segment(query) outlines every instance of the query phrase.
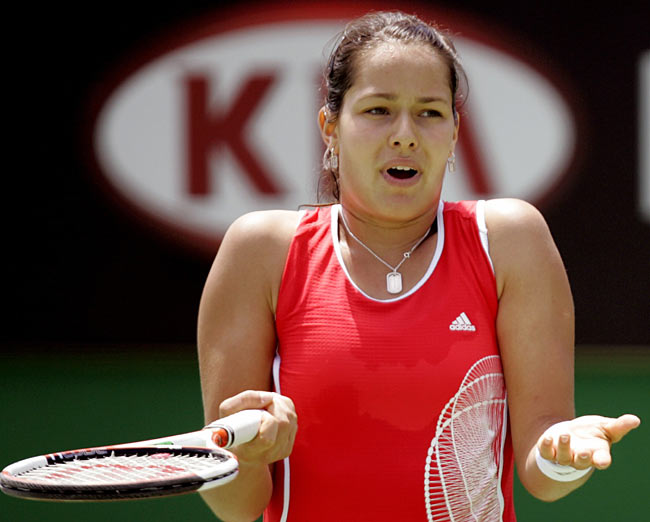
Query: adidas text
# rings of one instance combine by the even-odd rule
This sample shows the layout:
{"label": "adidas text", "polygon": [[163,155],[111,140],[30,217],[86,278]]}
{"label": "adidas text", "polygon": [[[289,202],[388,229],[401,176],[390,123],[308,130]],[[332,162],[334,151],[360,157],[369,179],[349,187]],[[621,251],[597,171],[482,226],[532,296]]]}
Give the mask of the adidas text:
{"label": "adidas text", "polygon": [[458,324],[453,324],[453,323],[449,325],[449,329],[453,331],[476,331],[476,327],[474,325]]}

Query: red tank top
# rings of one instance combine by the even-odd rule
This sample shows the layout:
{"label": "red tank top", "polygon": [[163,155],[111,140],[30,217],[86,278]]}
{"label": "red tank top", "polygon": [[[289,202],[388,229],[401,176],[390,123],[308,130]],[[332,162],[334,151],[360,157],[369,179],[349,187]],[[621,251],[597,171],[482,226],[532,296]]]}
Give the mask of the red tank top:
{"label": "red tank top", "polygon": [[410,292],[390,300],[376,300],[364,294],[348,276],[340,253],[338,239],[339,206],[321,208],[304,213],[291,244],[280,289],[276,317],[278,349],[274,370],[275,389],[295,401],[299,427],[292,455],[275,466],[273,496],[263,519],[268,522],[285,520],[299,522],[332,521],[515,521],[512,497],[513,461],[507,419],[506,394],[495,330],[497,303],[495,280],[487,249],[487,233],[483,216],[483,202],[441,203],[438,213],[438,244],[427,273]]}

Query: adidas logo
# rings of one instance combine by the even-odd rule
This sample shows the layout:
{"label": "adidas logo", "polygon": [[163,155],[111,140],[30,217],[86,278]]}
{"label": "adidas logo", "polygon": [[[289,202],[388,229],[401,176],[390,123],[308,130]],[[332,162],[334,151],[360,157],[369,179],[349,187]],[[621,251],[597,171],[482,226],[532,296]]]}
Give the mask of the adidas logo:
{"label": "adidas logo", "polygon": [[465,313],[463,311],[449,326],[450,331],[476,331],[476,328],[471,322]]}

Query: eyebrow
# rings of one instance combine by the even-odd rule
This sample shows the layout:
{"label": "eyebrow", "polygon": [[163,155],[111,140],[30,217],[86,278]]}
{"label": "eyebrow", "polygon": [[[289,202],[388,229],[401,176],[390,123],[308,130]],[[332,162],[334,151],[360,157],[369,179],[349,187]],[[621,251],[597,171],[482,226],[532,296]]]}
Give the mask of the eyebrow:
{"label": "eyebrow", "polygon": [[[389,101],[393,101],[397,99],[397,95],[389,93],[370,93],[362,98],[381,98],[385,99]],[[448,102],[448,100],[442,97],[438,97],[432,96],[434,97],[422,97],[415,100],[419,103],[446,102]]]}

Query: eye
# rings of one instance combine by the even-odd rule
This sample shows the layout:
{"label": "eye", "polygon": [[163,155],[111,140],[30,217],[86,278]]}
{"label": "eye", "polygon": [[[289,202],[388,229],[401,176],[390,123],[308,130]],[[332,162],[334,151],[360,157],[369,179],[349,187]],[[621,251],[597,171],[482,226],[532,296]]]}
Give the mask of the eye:
{"label": "eye", "polygon": [[443,114],[439,111],[434,109],[428,109],[421,112],[420,115],[424,117],[430,118],[441,117],[442,115]]}
{"label": "eye", "polygon": [[375,107],[365,110],[366,114],[375,115],[384,115],[388,114],[388,110],[384,107]]}

